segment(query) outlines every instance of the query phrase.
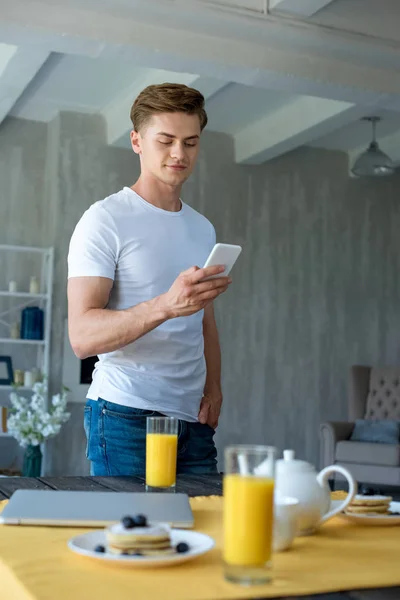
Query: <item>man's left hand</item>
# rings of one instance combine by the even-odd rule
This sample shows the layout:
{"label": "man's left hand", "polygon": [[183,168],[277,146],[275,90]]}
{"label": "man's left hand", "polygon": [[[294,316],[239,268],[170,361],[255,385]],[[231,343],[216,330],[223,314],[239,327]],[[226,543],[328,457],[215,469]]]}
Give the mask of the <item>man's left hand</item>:
{"label": "man's left hand", "polygon": [[222,403],[222,393],[218,391],[219,392],[205,392],[202,399],[199,413],[198,417],[201,424],[207,424],[214,429],[218,428],[217,427]]}

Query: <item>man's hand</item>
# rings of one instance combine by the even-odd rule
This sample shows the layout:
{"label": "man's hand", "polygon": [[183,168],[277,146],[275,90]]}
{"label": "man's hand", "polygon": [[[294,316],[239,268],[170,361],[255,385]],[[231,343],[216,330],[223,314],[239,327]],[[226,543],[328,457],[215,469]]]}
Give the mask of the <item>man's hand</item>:
{"label": "man's hand", "polygon": [[180,274],[172,285],[168,292],[161,297],[162,305],[169,318],[173,318],[191,315],[203,309],[218,296],[227,290],[232,280],[228,277],[218,277],[206,281],[202,281],[206,278],[220,274],[224,271],[224,266],[219,265],[205,268],[192,267]]}
{"label": "man's hand", "polygon": [[198,417],[200,423],[207,424],[214,429],[218,428],[217,427],[222,403],[222,393],[219,391],[204,393],[201,403]]}

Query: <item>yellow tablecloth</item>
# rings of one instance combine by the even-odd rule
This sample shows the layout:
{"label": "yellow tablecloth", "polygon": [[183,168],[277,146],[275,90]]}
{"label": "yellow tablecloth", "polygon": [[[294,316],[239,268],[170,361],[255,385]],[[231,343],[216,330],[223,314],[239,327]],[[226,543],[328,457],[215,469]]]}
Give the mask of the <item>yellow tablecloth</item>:
{"label": "yellow tablecloth", "polygon": [[83,531],[80,529],[39,527],[0,526],[0,596],[6,600],[133,600],[196,600],[291,596],[362,588],[400,585],[400,527],[379,528],[355,526],[336,517],[320,528],[319,532],[311,537],[297,538],[291,550],[274,555],[274,580],[272,584],[245,588],[223,581],[221,560],[222,514],[222,499],[218,497],[190,499],[195,517],[195,528],[216,538],[216,548],[204,556],[180,566],[148,570],[126,569],[110,566],[76,555],[69,550],[66,543],[69,538]]}

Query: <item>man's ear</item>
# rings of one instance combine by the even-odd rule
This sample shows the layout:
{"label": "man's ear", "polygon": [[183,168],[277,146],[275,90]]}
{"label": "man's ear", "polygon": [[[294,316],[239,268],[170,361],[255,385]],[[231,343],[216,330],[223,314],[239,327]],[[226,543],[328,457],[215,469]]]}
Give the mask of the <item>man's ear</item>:
{"label": "man's ear", "polygon": [[140,154],[141,152],[141,146],[140,141],[141,141],[140,137],[140,133],[134,130],[133,129],[130,133],[130,135],[131,145],[133,150],[136,154]]}

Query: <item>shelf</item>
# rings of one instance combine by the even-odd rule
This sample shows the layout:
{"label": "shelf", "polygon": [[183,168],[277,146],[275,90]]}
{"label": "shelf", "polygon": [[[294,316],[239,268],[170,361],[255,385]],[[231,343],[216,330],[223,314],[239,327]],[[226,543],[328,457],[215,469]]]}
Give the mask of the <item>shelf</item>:
{"label": "shelf", "polygon": [[27,292],[18,292],[0,291],[0,297],[20,298],[37,299],[44,299],[44,300],[48,299],[48,295],[46,294],[31,294]]}
{"label": "shelf", "polygon": [[3,391],[14,391],[17,393],[21,391],[32,391],[32,387],[20,386],[19,385],[16,389],[14,386],[10,385],[0,385],[0,392]]}
{"label": "shelf", "polygon": [[7,245],[1,244],[0,246],[0,250],[2,251],[23,252],[34,253],[45,254],[49,252],[49,248],[33,247],[25,246],[21,246]]}
{"label": "shelf", "polygon": [[29,345],[43,345],[45,344],[45,340],[36,340],[24,339],[4,338],[0,338],[0,343],[20,344]]}
{"label": "shelf", "polygon": [[[54,260],[54,248],[10,245],[0,244],[0,264],[4,263],[8,266],[8,260],[12,259],[12,264],[15,270],[17,264],[25,273],[27,268],[30,264],[28,273],[37,278],[38,287],[30,288],[29,278],[25,285],[16,272],[14,278],[10,263],[9,280],[17,280],[17,291],[10,291],[8,281],[0,282],[0,326],[9,328],[17,320],[15,311],[20,311],[29,306],[39,306],[45,309],[43,340],[21,339],[9,338],[11,331],[14,335],[14,329],[0,331],[0,339],[0,354],[11,354],[16,366],[19,359],[31,354],[36,356],[36,365],[40,370],[44,377],[49,377],[51,357],[50,350],[52,319]],[[9,434],[0,433],[0,439],[3,454],[9,454],[8,459],[12,462],[16,448],[11,451],[12,442],[18,444]],[[7,386],[0,386],[0,405],[7,408],[11,407],[10,395],[14,388],[11,384]],[[16,392],[27,397],[31,394],[31,388],[22,386],[17,388]],[[38,290],[39,294],[31,294],[29,289]],[[45,443],[43,449],[45,464],[46,448]],[[19,336],[19,331],[15,330],[15,334]]]}

